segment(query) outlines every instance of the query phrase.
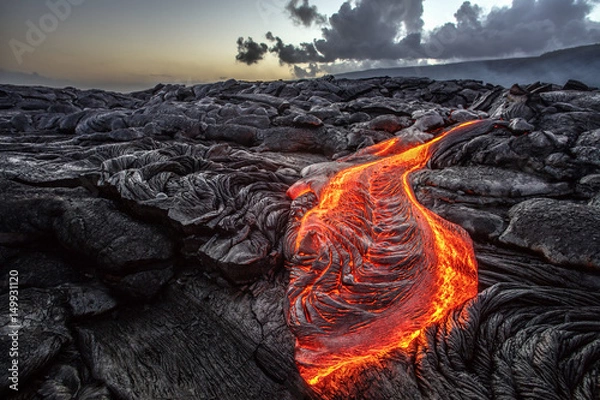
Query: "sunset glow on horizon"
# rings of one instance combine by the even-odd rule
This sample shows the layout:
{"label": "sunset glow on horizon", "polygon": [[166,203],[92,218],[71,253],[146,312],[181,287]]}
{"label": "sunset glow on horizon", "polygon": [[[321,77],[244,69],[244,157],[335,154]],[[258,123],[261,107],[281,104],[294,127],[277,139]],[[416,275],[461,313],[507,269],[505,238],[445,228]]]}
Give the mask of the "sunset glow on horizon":
{"label": "sunset glow on horizon", "polygon": [[[190,84],[230,79],[256,80],[294,79],[299,77],[296,65],[306,70],[309,63],[292,64],[281,61],[281,55],[269,50],[260,62],[250,65],[236,60],[238,38],[242,37],[272,45],[264,36],[269,31],[291,46],[321,40],[324,29],[331,29],[329,17],[341,11],[342,0],[312,0],[308,3],[323,16],[322,23],[305,26],[292,19],[286,7],[303,2],[283,0],[259,0],[248,2],[225,0],[217,2],[182,0],[167,2],[155,0],[94,1],[88,0],[23,0],[3,3],[0,7],[1,23],[0,82],[10,83],[18,77],[39,76],[58,86],[98,87],[123,90],[150,87],[160,82]],[[406,8],[411,3],[422,5],[422,11],[416,16],[422,20],[423,37],[447,22],[457,23],[455,15],[463,1],[406,0]],[[382,67],[414,64],[418,60],[397,58],[386,60],[346,59],[336,56],[335,60],[324,64],[318,75],[371,67]],[[470,3],[481,5],[481,19],[495,7],[511,7],[512,1],[475,0]],[[574,14],[574,18],[592,23],[599,20],[600,8],[590,2],[586,15]],[[367,0],[348,2],[348,8],[357,7]],[[370,0],[379,6],[386,5],[384,0]],[[399,27],[398,32],[405,34],[405,28]]]}

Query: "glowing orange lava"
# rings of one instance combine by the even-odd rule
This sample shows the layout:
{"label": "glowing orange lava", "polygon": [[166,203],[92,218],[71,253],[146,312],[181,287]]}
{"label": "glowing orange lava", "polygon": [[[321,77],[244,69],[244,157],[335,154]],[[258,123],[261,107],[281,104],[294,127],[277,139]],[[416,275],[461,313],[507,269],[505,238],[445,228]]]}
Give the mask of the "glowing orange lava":
{"label": "glowing orange lava", "polygon": [[321,384],[328,375],[376,361],[392,350],[407,347],[425,327],[440,320],[452,309],[477,294],[477,267],[471,240],[463,229],[441,218],[418,203],[409,182],[409,174],[426,166],[434,148],[449,135],[459,135],[485,122],[474,121],[455,127],[427,143],[405,151],[398,137],[373,146],[360,153],[371,156],[372,161],[341,170],[331,178],[323,188],[311,190],[310,181],[300,181],[287,192],[294,200],[293,206],[312,194],[318,198],[318,204],[291,223],[286,239],[286,250],[290,272],[288,324],[296,337],[296,361],[301,375],[311,385]]}

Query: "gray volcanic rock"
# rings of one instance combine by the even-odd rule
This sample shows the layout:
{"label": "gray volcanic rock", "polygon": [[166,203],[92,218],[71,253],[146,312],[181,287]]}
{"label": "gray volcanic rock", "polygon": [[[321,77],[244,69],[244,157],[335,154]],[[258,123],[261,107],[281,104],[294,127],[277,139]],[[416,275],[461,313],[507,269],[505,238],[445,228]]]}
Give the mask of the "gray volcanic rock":
{"label": "gray volcanic rock", "polygon": [[[12,382],[7,379],[11,374],[7,369],[13,364],[9,358],[9,351],[16,351],[19,357],[10,357],[18,360],[18,377],[20,382],[26,381],[39,371],[45,369],[53,362],[64,348],[66,344],[72,341],[71,333],[66,326],[66,321],[68,314],[64,306],[64,300],[47,289],[28,288],[19,291],[17,302],[18,306],[17,318],[14,322],[6,311],[0,317],[0,342],[5,352],[2,357],[4,367],[0,373],[0,377],[3,381],[2,387],[6,388]],[[4,304],[9,305],[9,293],[0,296]]]}
{"label": "gray volcanic rock", "polygon": [[553,263],[587,267],[593,269],[600,270],[600,210],[594,207],[569,202],[546,199],[533,199],[517,205],[509,210],[510,223],[507,229],[500,238],[502,242],[528,248],[542,253],[547,259]]}
{"label": "gray volcanic rock", "polygon": [[[226,145],[205,146],[184,144],[168,145],[152,143],[152,148],[142,151],[124,147],[115,148],[112,152],[113,157],[102,161],[103,176],[98,183],[105,188],[132,202],[131,206],[140,213],[158,215],[180,233],[183,244],[182,254],[196,258],[204,264],[221,270],[229,280],[240,282],[250,281],[274,268],[281,259],[279,238],[288,218],[289,201],[285,196],[285,190],[296,179],[298,173],[285,167],[295,165],[284,158],[270,161],[268,156],[260,157],[243,150],[236,150]],[[299,169],[305,165],[300,161]]]}
{"label": "gray volcanic rock", "polygon": [[[564,87],[540,83],[505,88],[471,80],[435,81],[425,78],[374,78],[356,81],[327,77],[311,80],[264,82],[229,81],[195,86],[159,85],[145,91],[123,94],[100,91],[0,85],[0,274],[6,282],[11,270],[19,274],[20,392],[12,393],[3,368],[0,396],[11,399],[199,399],[297,399],[472,398],[591,399],[600,397],[600,360],[599,356],[600,274],[600,115],[598,91],[572,81]],[[424,330],[410,346],[333,378],[328,387],[315,388],[302,380],[294,361],[294,337],[286,325],[288,270],[284,267],[283,236],[290,222],[315,205],[316,196],[331,176],[345,168],[373,160],[389,150],[401,151],[436,138],[440,131],[460,123],[484,119],[458,136],[446,137],[432,146],[428,167],[409,175],[417,200],[442,217],[463,227],[472,237],[479,266],[479,295]],[[302,178],[310,187],[291,209],[290,187]],[[8,345],[6,312],[0,318],[3,349]],[[2,286],[0,296],[8,303],[8,285]],[[8,352],[3,352],[1,365],[9,365]],[[371,147],[391,138],[394,144]]]}
{"label": "gray volcanic rock", "polygon": [[91,365],[91,370],[116,396],[135,399],[182,398],[262,398],[293,399],[292,393],[300,393],[305,390],[295,369],[291,334],[286,329],[282,308],[284,284],[263,282],[253,287],[250,293],[241,294],[234,290],[216,286],[201,278],[187,277],[186,283],[174,285],[160,302],[147,310],[125,308],[111,320],[86,322],[76,331]]}
{"label": "gray volcanic rock", "polygon": [[368,122],[367,127],[370,129],[377,131],[384,131],[390,133],[395,133],[402,129],[412,125],[412,121],[406,117],[398,117],[394,115],[382,115],[375,118]]}
{"label": "gray volcanic rock", "polygon": [[319,118],[313,114],[301,114],[296,116],[293,120],[293,124],[298,127],[319,127],[323,125],[323,121]]}
{"label": "gray volcanic rock", "polygon": [[[91,268],[118,288],[122,284],[121,277],[142,270],[161,270],[170,266],[173,256],[173,243],[166,233],[154,226],[136,220],[118,211],[109,200],[88,198],[83,190],[71,189],[33,189],[24,185],[2,181],[2,200],[0,208],[0,229],[6,239],[14,238],[9,245],[54,241],[67,253],[71,252],[82,259],[72,267],[83,271]],[[140,282],[138,288],[146,297],[151,297],[161,288],[148,286],[145,282]],[[25,253],[11,258],[11,263],[18,263],[21,257],[29,258]],[[135,295],[132,291],[126,290],[127,294]]]}
{"label": "gray volcanic rock", "polygon": [[422,112],[417,112],[413,113],[412,117],[416,120],[414,126],[417,130],[422,131],[429,131],[433,129],[441,127],[444,125],[444,121],[442,117],[438,113],[434,111],[428,111],[424,113]]}
{"label": "gray volcanic rock", "polygon": [[81,252],[92,258],[101,271],[112,273],[122,273],[130,271],[142,266],[146,268],[153,265],[160,265],[173,257],[173,245],[167,235],[158,228],[137,222],[114,209],[111,203],[103,199],[93,199],[79,202],[71,202],[65,207],[64,212],[53,221],[53,229],[57,239],[65,248],[74,251]]}
{"label": "gray volcanic rock", "polygon": [[[506,223],[501,216],[487,211],[469,207],[459,204],[460,205],[436,204],[429,207],[445,219],[461,226],[473,237],[479,239],[479,238],[490,241],[499,237],[504,231],[506,227]],[[425,204],[427,204],[422,194],[424,192],[420,192],[419,200]]]}
{"label": "gray volcanic rock", "polygon": [[105,313],[114,309],[118,304],[117,300],[109,293],[107,289],[100,286],[72,286],[67,286],[65,291],[68,297],[68,304],[74,317],[83,317],[99,315]]}
{"label": "gray volcanic rock", "polygon": [[563,196],[573,192],[566,182],[552,183],[533,175],[504,169],[476,166],[472,167],[449,167],[441,170],[425,171],[419,172],[414,175],[414,184],[423,185],[441,191],[448,192],[448,196],[464,199],[471,198],[473,203],[485,204],[495,200],[499,203],[504,201],[508,204],[521,201],[527,198],[543,196],[552,197]]}
{"label": "gray volcanic rock", "polygon": [[525,120],[522,118],[516,118],[512,120],[511,121],[509,127],[511,130],[517,133],[522,133],[530,131],[534,129],[534,126],[530,124]]}
{"label": "gray volcanic rock", "polygon": [[572,149],[572,152],[575,156],[576,160],[584,164],[592,164],[596,166],[600,166],[600,129],[595,129],[597,130],[584,132],[579,136],[575,145]]}

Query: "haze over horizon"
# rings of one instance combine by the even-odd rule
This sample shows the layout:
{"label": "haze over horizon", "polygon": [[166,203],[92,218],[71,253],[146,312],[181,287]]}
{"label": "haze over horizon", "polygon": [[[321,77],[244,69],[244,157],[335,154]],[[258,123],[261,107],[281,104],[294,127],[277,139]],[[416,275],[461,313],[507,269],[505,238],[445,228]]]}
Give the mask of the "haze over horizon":
{"label": "haze over horizon", "polygon": [[217,2],[186,0],[166,2],[155,0],[107,0],[100,2],[81,0],[22,0],[0,4],[0,36],[2,40],[0,55],[0,83],[28,83],[124,90],[147,88],[160,82],[190,84],[228,79],[259,80],[290,79],[365,69],[488,58],[534,55],[557,49],[600,42],[600,0],[476,0],[472,1],[398,0],[260,0],[249,2],[226,0]]}

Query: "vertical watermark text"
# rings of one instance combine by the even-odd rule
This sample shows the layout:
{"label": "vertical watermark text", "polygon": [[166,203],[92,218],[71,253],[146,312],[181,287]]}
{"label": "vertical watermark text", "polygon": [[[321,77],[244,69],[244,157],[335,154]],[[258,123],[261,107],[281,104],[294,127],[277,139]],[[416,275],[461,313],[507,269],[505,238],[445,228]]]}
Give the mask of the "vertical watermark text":
{"label": "vertical watermark text", "polygon": [[19,379],[19,331],[21,327],[19,320],[19,282],[18,271],[14,270],[11,270],[8,275],[8,294],[9,322],[8,327],[9,347],[8,354],[10,362],[8,369],[8,373],[9,387],[11,390],[18,391]]}

